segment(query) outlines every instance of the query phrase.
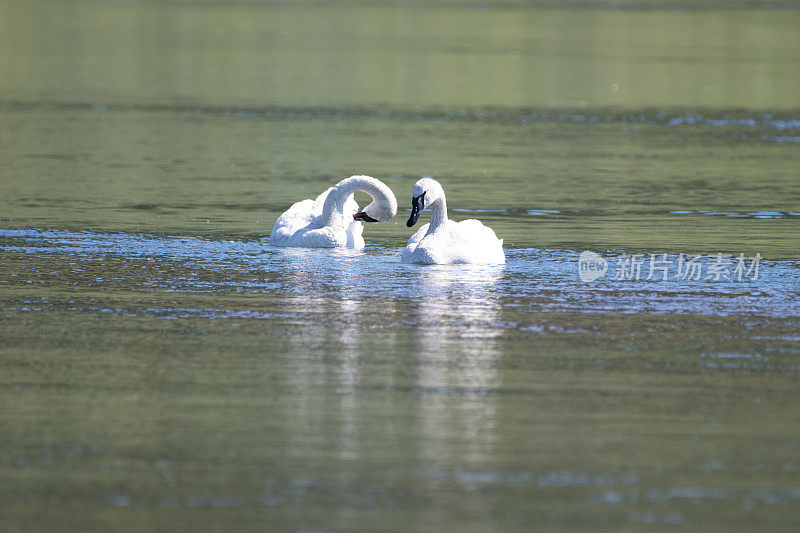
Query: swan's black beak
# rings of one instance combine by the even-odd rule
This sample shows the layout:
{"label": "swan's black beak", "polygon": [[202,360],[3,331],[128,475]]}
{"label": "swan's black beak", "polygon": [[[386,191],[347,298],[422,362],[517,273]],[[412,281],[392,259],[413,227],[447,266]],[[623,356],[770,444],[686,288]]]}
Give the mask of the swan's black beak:
{"label": "swan's black beak", "polygon": [[406,224],[408,227],[412,227],[418,220],[421,212],[424,207],[424,199],[425,193],[420,195],[412,198],[412,211],[410,216]]}
{"label": "swan's black beak", "polygon": [[353,215],[354,220],[359,220],[365,222],[379,222],[378,220],[371,217],[367,215],[364,211],[360,211]]}

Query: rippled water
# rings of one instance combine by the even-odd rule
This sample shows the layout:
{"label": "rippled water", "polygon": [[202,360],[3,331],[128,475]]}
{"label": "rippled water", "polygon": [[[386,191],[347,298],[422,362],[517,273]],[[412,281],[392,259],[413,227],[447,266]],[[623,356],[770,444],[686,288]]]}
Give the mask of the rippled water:
{"label": "rippled water", "polygon": [[[267,239],[256,241],[213,240],[193,237],[161,237],[146,235],[82,233],[28,230],[0,230],[3,252],[28,257],[64,257],[72,266],[79,262],[113,259],[120,262],[119,271],[92,280],[100,286],[139,287],[143,290],[166,290],[184,293],[213,294],[220,292],[297,294],[309,298],[300,304],[314,310],[314,296],[324,298],[330,292],[357,300],[367,298],[436,300],[437,296],[464,292],[463,299],[479,310],[490,300],[502,299],[508,307],[547,312],[743,315],[800,317],[800,262],[759,260],[758,269],[747,274],[754,258],[744,258],[744,271],[736,276],[736,258],[718,275],[709,270],[716,257],[703,257],[699,275],[678,277],[676,256],[655,257],[654,272],[650,272],[649,257],[643,258],[638,275],[622,272],[621,257],[606,256],[615,266],[603,277],[588,284],[579,277],[579,254],[569,250],[508,249],[506,266],[419,266],[400,263],[401,248],[370,245],[366,252],[271,248]],[[162,275],[151,279],[125,276],[125,272],[144,261],[180,265],[157,271]],[[176,309],[174,317],[201,316],[213,317],[202,310]],[[68,277],[84,270],[68,268],[49,273],[57,278]],[[519,324],[496,322],[495,328],[517,328]],[[206,274],[217,271],[228,278],[207,279]],[[229,316],[229,310],[222,310],[222,316]],[[250,316],[258,319],[259,313],[254,311]],[[489,307],[482,311],[488,317]]]}
{"label": "rippled water", "polygon": [[[264,523],[291,528],[322,524],[327,528],[385,528],[384,517],[412,510],[414,522],[513,529],[527,522],[593,527],[590,523],[700,523],[712,519],[732,526],[738,516],[793,522],[798,497],[795,381],[800,353],[800,265],[795,261],[762,261],[758,280],[579,281],[577,253],[565,250],[508,249],[508,264],[500,267],[424,267],[399,263],[400,248],[372,244],[363,252],[269,248],[268,242],[138,234],[3,229],[0,233],[5,400],[8,407],[2,466],[16,482],[3,486],[3,499],[18,523],[30,523],[29,510],[48,500],[47,528],[63,522],[117,528],[116,520],[144,519],[223,529],[242,518],[218,513],[228,507]],[[105,507],[114,510],[112,522],[82,516]],[[511,515],[494,515],[511,505]]]}
{"label": "rippled water", "polygon": [[[12,531],[236,530],[241,531],[479,531],[635,529],[787,530],[800,524],[800,394],[800,283],[798,161],[800,130],[799,12],[791,2],[658,0],[457,3],[279,2],[33,0],[0,4],[0,457],[0,517]],[[393,189],[401,205],[397,221],[366,226],[364,252],[271,248],[267,236],[276,217],[295,201],[314,196],[339,179],[358,172],[377,176]],[[411,185],[426,174],[443,182],[453,219],[480,218],[505,239],[506,266],[409,266],[400,262]],[[608,267],[595,281],[581,281],[581,260]],[[699,275],[685,271],[694,256]]]}

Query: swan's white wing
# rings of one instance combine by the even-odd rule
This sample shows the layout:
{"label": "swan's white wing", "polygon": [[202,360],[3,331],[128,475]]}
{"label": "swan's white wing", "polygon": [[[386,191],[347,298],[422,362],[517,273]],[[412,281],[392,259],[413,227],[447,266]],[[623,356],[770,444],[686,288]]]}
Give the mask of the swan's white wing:
{"label": "swan's white wing", "polygon": [[310,224],[316,217],[314,213],[315,203],[313,200],[308,199],[295,203],[276,220],[270,235],[270,243],[276,245],[283,246],[289,245],[289,240],[296,232]]}
{"label": "swan's white wing", "polygon": [[505,258],[502,248],[502,240],[498,239],[492,229],[485,226],[479,221],[472,219],[460,222],[448,221],[430,235],[426,235],[427,225],[420,229],[410,240],[402,255],[401,260],[405,262],[429,264],[451,264],[455,263],[472,264],[505,264]]}
{"label": "swan's white wing", "polygon": [[451,262],[457,263],[502,264],[506,262],[502,246],[502,240],[498,239],[494,231],[476,219],[469,219],[463,221],[447,225],[451,236],[452,248],[449,254]]}

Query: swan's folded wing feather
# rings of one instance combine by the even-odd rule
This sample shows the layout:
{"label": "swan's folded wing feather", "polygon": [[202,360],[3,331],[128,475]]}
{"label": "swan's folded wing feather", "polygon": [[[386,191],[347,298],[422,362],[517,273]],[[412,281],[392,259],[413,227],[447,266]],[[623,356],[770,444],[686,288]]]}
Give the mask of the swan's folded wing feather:
{"label": "swan's folded wing feather", "polygon": [[270,236],[270,240],[273,244],[277,244],[282,240],[289,238],[299,230],[313,221],[315,217],[313,212],[315,201],[308,199],[295,203],[282,214],[281,214],[275,222]]}
{"label": "swan's folded wing feather", "polygon": [[421,228],[409,239],[408,243],[401,256],[403,262],[430,264],[505,264],[505,257],[502,248],[502,240],[498,239],[494,231],[477,220],[471,219],[461,222],[447,221],[446,225],[428,236],[428,224]]}

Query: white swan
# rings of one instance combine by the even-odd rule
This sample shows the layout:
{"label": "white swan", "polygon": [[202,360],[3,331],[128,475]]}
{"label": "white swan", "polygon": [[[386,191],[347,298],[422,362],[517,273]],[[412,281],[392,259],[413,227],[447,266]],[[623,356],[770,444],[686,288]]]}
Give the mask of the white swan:
{"label": "white swan", "polygon": [[[275,246],[324,248],[341,247],[360,249],[364,247],[362,222],[379,222],[389,220],[395,216],[397,209],[397,202],[390,188],[379,180],[368,176],[351,176],[325,191],[314,200],[308,199],[295,203],[276,220],[270,235],[270,244]],[[364,210],[359,211],[353,195],[358,191],[364,191],[374,199]]]}
{"label": "white swan", "polygon": [[412,212],[407,222],[408,227],[413,226],[417,221],[422,210],[431,207],[431,222],[421,227],[410,239],[401,256],[401,261],[409,263],[438,264],[460,263],[481,264],[502,264],[506,262],[502,246],[503,240],[497,238],[494,231],[477,220],[472,219],[459,222],[448,220],[445,195],[442,187],[436,180],[429,178],[422,178],[412,188]]}

